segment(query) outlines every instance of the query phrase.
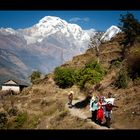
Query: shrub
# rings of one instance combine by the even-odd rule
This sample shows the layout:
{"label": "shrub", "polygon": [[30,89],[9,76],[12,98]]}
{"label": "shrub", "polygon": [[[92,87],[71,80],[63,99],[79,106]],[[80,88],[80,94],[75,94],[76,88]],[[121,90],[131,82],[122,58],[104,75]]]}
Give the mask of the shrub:
{"label": "shrub", "polygon": [[90,85],[95,84],[100,82],[105,74],[105,71],[98,62],[97,64],[97,61],[93,61],[93,60],[89,62],[85,65],[85,67],[76,71],[75,74],[76,75],[75,78],[76,84],[80,86],[80,88],[85,88],[85,85]]}
{"label": "shrub", "polygon": [[41,72],[37,71],[33,71],[31,75],[28,77],[30,78],[32,83],[34,84],[35,83],[39,81],[37,80],[39,80],[41,76]]}
{"label": "shrub", "polygon": [[136,79],[134,79],[134,83],[133,81],[134,85],[140,85],[140,77],[136,77]]}
{"label": "shrub", "polygon": [[27,120],[27,113],[23,112],[25,113],[20,113],[16,118],[15,120],[16,124],[16,126],[14,127],[19,128],[23,127],[24,124]]}
{"label": "shrub", "polygon": [[128,78],[127,71],[123,70],[120,70],[120,71],[117,78],[115,85],[119,88],[126,88],[128,85]]}
{"label": "shrub", "polygon": [[54,75],[55,73],[54,78],[54,79],[56,83],[59,87],[64,88],[71,87],[74,83],[74,69],[72,68],[58,67],[55,69]]}
{"label": "shrub", "polygon": [[121,60],[117,59],[113,60],[109,63],[111,63],[110,68],[115,67],[113,66],[117,67],[120,67],[122,63]]}
{"label": "shrub", "polygon": [[96,62],[98,61],[92,60],[88,62],[85,66],[85,68],[88,68],[93,69],[101,74],[105,75],[103,74],[105,74],[105,70],[101,67],[100,63]]}
{"label": "shrub", "polygon": [[6,113],[2,112],[0,112],[0,128],[3,128],[1,129],[6,128],[7,121],[8,121]]}
{"label": "shrub", "polygon": [[11,116],[16,116],[18,111],[17,107],[13,107],[8,110],[8,114]]}

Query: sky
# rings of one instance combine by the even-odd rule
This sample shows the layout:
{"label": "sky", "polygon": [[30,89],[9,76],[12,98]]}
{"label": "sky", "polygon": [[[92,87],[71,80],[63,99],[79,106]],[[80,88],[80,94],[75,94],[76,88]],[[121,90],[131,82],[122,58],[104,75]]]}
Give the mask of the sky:
{"label": "sky", "polygon": [[[46,16],[55,16],[59,17],[64,20],[71,23],[77,24],[82,27],[81,28],[85,30],[93,28],[94,29],[98,31],[104,31],[108,29],[111,25],[115,25],[118,26],[120,22],[119,20],[120,18],[120,14],[124,14],[123,15],[127,13],[127,11],[61,11],[55,11],[49,10],[51,11],[0,11],[0,28],[6,28],[21,29],[25,28],[30,27],[39,22],[39,20]],[[128,11],[129,12],[133,13],[133,14],[140,22],[140,11]]]}

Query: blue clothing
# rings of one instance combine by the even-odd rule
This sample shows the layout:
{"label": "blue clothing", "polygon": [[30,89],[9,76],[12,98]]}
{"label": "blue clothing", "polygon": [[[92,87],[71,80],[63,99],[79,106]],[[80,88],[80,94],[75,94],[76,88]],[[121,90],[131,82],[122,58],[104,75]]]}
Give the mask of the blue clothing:
{"label": "blue clothing", "polygon": [[93,111],[98,110],[97,102],[96,102],[92,100],[90,102],[90,111]]}

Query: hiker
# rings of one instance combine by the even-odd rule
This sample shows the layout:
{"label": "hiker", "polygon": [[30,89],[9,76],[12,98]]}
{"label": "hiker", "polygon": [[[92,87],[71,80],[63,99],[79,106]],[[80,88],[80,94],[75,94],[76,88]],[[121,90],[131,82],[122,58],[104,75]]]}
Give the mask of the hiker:
{"label": "hiker", "polygon": [[110,127],[111,121],[112,109],[113,107],[117,107],[118,109],[118,106],[114,105],[109,101],[109,103],[108,101],[106,105],[105,106],[105,110],[106,108],[105,114],[106,124],[109,129]]}
{"label": "hiker", "polygon": [[112,104],[114,104],[114,98],[111,98],[112,94],[110,91],[108,94],[108,98],[106,100],[107,103],[105,105],[105,113],[106,125],[109,129],[110,127],[111,122],[112,108],[114,107],[118,108],[118,106]]}
{"label": "hiker", "polygon": [[69,108],[72,108],[72,104],[73,96],[74,92],[73,91],[69,91],[71,92],[68,94],[68,102]]}
{"label": "hiker", "polygon": [[97,111],[97,122],[100,126],[102,124],[103,118],[103,114],[104,110],[103,112],[102,102],[102,98],[100,97],[99,96],[99,101],[97,103],[98,110]]}
{"label": "hiker", "polygon": [[98,99],[97,97],[93,96],[91,100],[90,101],[90,110],[92,113],[92,118],[91,116],[92,121],[96,122],[97,111],[98,109],[97,105]]}
{"label": "hiker", "polygon": [[102,101],[102,105],[104,116],[105,114],[106,109],[105,106],[107,102],[106,101],[106,97],[102,96],[104,97],[101,97]]}

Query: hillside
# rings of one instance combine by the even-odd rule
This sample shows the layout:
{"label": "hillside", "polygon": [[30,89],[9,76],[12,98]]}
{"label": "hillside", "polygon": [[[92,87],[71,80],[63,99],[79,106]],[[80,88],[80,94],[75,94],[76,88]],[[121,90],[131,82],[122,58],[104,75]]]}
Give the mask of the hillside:
{"label": "hillside", "polygon": [[[23,128],[46,129],[106,129],[106,127],[102,127],[90,121],[91,113],[89,110],[89,106],[87,98],[88,91],[97,85],[95,84],[90,84],[83,89],[79,88],[76,84],[71,87],[65,88],[61,88],[55,83],[54,78],[54,73],[52,73],[47,75],[44,79],[40,79],[37,83],[29,87],[24,90],[18,95],[11,95],[3,96],[3,101],[0,105],[1,109],[1,113],[4,113],[8,119],[2,127],[9,128]],[[140,84],[139,80],[129,81],[127,88],[119,88],[115,86],[115,83],[119,73],[120,69],[126,66],[126,60],[121,61],[122,55],[122,46],[120,45],[120,41],[123,36],[120,34],[108,42],[102,43],[99,47],[100,51],[99,56],[99,61],[102,66],[106,71],[106,73],[103,78],[100,82],[100,87],[96,90],[96,94],[101,95],[107,96],[108,93],[111,92],[113,97],[115,97],[115,105],[119,105],[119,109],[113,109],[113,114],[111,127],[114,129],[140,129],[140,92]],[[85,54],[79,55],[74,57],[72,61],[68,61],[60,67],[68,68],[70,67],[79,69],[84,67],[86,63],[92,60],[97,60],[96,53],[94,48],[89,48]],[[71,90],[74,91],[74,100],[76,108],[69,109],[67,106],[67,95]],[[133,47],[133,49],[129,52],[133,52],[139,47],[140,43],[138,41]],[[126,57],[129,58],[130,54]],[[13,105],[13,108],[10,106]]]}

